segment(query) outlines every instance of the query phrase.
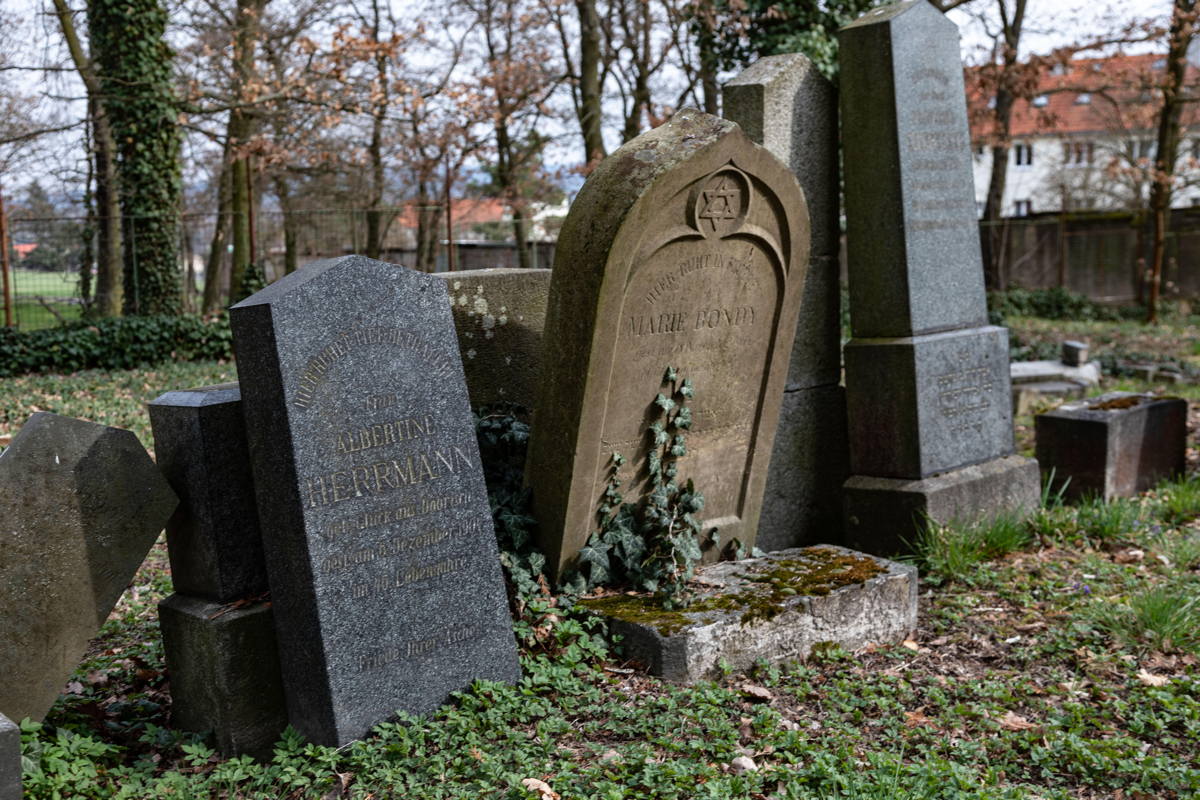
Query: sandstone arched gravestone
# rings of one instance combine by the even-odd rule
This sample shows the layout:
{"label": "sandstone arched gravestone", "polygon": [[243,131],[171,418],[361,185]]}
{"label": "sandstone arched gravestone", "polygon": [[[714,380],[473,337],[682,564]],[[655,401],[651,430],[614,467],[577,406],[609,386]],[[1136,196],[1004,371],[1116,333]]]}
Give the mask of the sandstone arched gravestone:
{"label": "sandstone arched gravestone", "polygon": [[687,108],[666,124],[631,141],[599,165],[572,206],[559,239],[543,339],[542,376],[526,471],[549,571],[556,577],[569,566],[596,526],[596,513],[613,451],[629,459],[623,490],[630,500],[638,489],[629,479],[647,451],[648,410],[669,364],[696,384],[688,455],[680,462],[680,477],[691,477],[706,497],[703,525],[719,527],[723,543],[735,538],[748,546],[753,543],[807,267],[809,232],[807,205],[794,175],[768,151],[752,143],[735,124]]}

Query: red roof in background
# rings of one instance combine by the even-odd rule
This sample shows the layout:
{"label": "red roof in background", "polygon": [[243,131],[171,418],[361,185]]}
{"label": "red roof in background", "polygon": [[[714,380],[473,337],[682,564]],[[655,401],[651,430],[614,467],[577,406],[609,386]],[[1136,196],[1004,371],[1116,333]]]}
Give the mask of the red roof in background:
{"label": "red roof in background", "polygon": [[15,252],[18,258],[22,260],[28,257],[31,253],[37,249],[38,245],[37,243],[13,243],[12,248]]}
{"label": "red roof in background", "polygon": [[[507,213],[507,207],[499,199],[483,197],[454,198],[451,202],[452,221],[455,226],[476,224],[501,221]],[[417,228],[417,202],[409,202],[404,207],[404,211],[397,215],[396,222],[402,227]]]}
{"label": "red roof in background", "polygon": [[[1162,82],[1165,55],[1152,53],[1074,60],[1066,65],[1043,72],[1038,79],[1038,96],[1045,98],[1045,104],[1039,107],[1026,100],[1016,100],[1011,121],[1011,136],[1016,137],[1053,133],[1062,135],[1107,132],[1146,132],[1155,129],[1158,106],[1153,88]],[[977,67],[968,69],[968,104],[972,138],[978,140],[986,137],[992,128],[988,105],[992,97],[978,87],[982,68]],[[1200,121],[1200,113],[1193,107],[1184,107],[1184,125]]]}

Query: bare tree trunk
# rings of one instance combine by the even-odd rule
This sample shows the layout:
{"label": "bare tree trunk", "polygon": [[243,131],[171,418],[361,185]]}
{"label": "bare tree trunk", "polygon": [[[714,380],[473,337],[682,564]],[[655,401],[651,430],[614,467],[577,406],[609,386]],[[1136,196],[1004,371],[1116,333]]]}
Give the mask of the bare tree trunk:
{"label": "bare tree trunk", "polygon": [[440,234],[442,207],[433,200],[427,182],[421,181],[418,185],[417,207],[416,268],[421,271],[432,272],[436,270],[437,251]]}
{"label": "bare tree trunk", "polygon": [[1002,254],[1006,227],[1000,224],[1010,151],[1011,114],[1016,98],[1011,82],[1018,64],[1018,51],[1027,0],[1016,0],[1010,19],[1005,0],[998,0],[997,4],[1002,26],[1003,46],[1001,73],[995,93],[994,126],[995,143],[992,148],[992,165],[984,211],[984,235],[982,239],[985,286],[989,291],[1002,291],[1007,288],[1003,275]]}
{"label": "bare tree trunk", "polygon": [[[233,254],[230,272],[229,299],[230,304],[243,300],[243,283],[251,258],[251,204],[253,200],[249,185],[250,175],[248,157],[241,149],[250,139],[254,129],[254,121],[247,110],[239,106],[230,111],[227,134],[232,162],[230,174],[231,188],[231,222],[233,229]],[[269,0],[237,0],[237,12],[234,36],[234,94],[240,101],[244,98],[247,87],[253,78],[256,41],[264,8]]]}
{"label": "bare tree trunk", "polygon": [[108,116],[101,98],[100,84],[93,64],[83,48],[75,28],[73,18],[65,0],[54,0],[55,12],[74,65],[87,91],[93,136],[93,156],[95,163],[97,216],[99,220],[96,287],[92,312],[101,317],[119,316],[122,308],[122,281],[123,259],[119,187],[117,173],[117,147]]}
{"label": "bare tree trunk", "polygon": [[[382,206],[385,182],[385,168],[383,154],[384,123],[389,103],[389,92],[388,55],[380,49],[374,57],[378,84],[372,90],[373,103],[372,110],[372,133],[368,151],[371,169],[366,216],[366,235],[365,254],[371,258],[377,259],[381,256],[384,231],[384,212]],[[371,36],[377,44],[381,33],[381,10],[378,0],[372,1]]]}
{"label": "bare tree trunk", "polygon": [[715,46],[713,26],[714,22],[712,4],[710,0],[706,0],[696,4],[697,23],[699,27],[697,38],[697,46],[699,54],[699,74],[702,91],[704,110],[708,114],[719,115],[720,105],[720,87],[718,81],[719,61]]}
{"label": "bare tree trunk", "polygon": [[602,115],[602,102],[600,81],[601,39],[600,23],[596,8],[596,0],[576,0],[575,4],[579,18],[580,33],[579,118],[587,163],[598,163],[606,154],[601,127]]}
{"label": "bare tree trunk", "polygon": [[1153,221],[1153,233],[1147,323],[1158,322],[1158,308],[1173,178],[1178,151],[1181,120],[1184,100],[1181,96],[1187,65],[1187,52],[1195,34],[1196,14],[1196,0],[1175,0],[1170,29],[1163,99],[1158,124],[1154,174],[1149,203]]}
{"label": "bare tree trunk", "polygon": [[283,219],[284,245],[284,274],[290,274],[298,268],[298,225],[292,205],[292,199],[286,177],[281,173],[277,173],[273,178],[273,186],[280,205]]}
{"label": "bare tree trunk", "polygon": [[531,267],[527,228],[527,222],[523,208],[515,207],[512,211],[512,223],[519,268],[527,269]]}
{"label": "bare tree trunk", "polygon": [[[203,313],[215,312],[221,305],[222,291],[225,276],[223,266],[227,263],[224,257],[226,249],[230,210],[230,182],[233,166],[225,160],[222,165],[218,180],[218,210],[205,268],[205,282],[200,311]],[[228,139],[225,146],[226,156],[229,151]]]}

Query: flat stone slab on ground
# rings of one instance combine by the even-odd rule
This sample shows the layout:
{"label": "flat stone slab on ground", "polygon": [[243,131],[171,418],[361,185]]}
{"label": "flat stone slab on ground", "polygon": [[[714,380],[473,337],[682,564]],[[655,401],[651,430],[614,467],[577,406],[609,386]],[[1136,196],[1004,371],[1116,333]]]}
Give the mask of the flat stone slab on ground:
{"label": "flat stone slab on ground", "polygon": [[1010,377],[1014,385],[1052,381],[1071,381],[1091,386],[1098,386],[1101,378],[1101,368],[1098,361],[1089,362],[1080,366],[1070,366],[1060,361],[1050,360],[1013,362],[1010,365]]}
{"label": "flat stone slab on ground", "polygon": [[676,682],[693,683],[719,676],[725,663],[737,671],[749,669],[762,659],[770,663],[807,658],[814,648],[834,644],[853,651],[867,645],[900,642],[915,630],[917,619],[917,568],[830,545],[781,550],[761,558],[715,564],[699,569],[695,580],[701,587],[693,604],[683,611],[663,611],[649,597],[621,595],[583,601],[584,606],[607,620],[610,632],[621,636],[624,654],[647,665],[651,673]]}
{"label": "flat stone slab on ground", "polygon": [[1039,408],[1045,409],[1046,404],[1067,399],[1083,398],[1087,388],[1084,384],[1072,381],[1053,380],[1033,383],[1014,384],[1012,388],[1013,408],[1014,416],[1031,413]]}
{"label": "flat stone slab on ground", "polygon": [[20,727],[0,713],[0,800],[22,800],[22,776]]}
{"label": "flat stone slab on ground", "polygon": [[1183,474],[1186,456],[1188,402],[1181,398],[1122,392],[1112,392],[1101,396],[1062,405],[1035,418],[1036,454],[1044,475],[1053,474],[1055,489],[1062,488],[1065,497],[1072,500],[1094,495],[1107,500],[1114,497],[1129,497],[1154,486],[1161,480]]}
{"label": "flat stone slab on ground", "polygon": [[177,504],[177,498],[133,432],[40,411],[30,418],[0,457],[0,637],[0,712],[12,719],[42,719],[138,569]]}
{"label": "flat stone slab on ground", "polygon": [[219,751],[227,757],[245,754],[268,759],[276,742],[288,723],[271,604],[262,602],[242,606],[221,604],[176,594],[159,603],[159,616],[171,686],[173,726],[194,732],[213,732]]}

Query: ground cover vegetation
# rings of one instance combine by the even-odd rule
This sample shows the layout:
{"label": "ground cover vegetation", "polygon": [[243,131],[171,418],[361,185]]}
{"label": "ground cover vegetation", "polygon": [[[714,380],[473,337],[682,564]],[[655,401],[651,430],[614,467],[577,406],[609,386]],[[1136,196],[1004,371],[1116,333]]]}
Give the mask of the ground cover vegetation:
{"label": "ground cover vegetation", "polygon": [[[490,454],[487,476],[522,649],[523,679],[515,688],[480,683],[430,718],[381,724],[372,737],[339,750],[309,745],[288,733],[269,763],[219,758],[202,738],[170,728],[170,677],[165,670],[154,605],[171,591],[164,544],[154,549],[44,723],[23,726],[27,794],[34,798],[116,797],[377,798],[688,798],[1186,798],[1200,794],[1200,572],[1200,487],[1195,452],[1189,450],[1189,476],[1131,500],[1064,506],[1051,494],[1032,518],[972,526],[935,526],[914,545],[922,576],[919,631],[911,641],[854,655],[831,649],[803,664],[769,667],[683,689],[644,675],[566,597],[550,592],[531,541],[527,500],[518,479],[528,427],[508,409],[487,409],[478,418],[481,447]],[[151,444],[144,404],[167,389],[236,379],[230,361],[209,361],[116,371],[15,377],[0,383],[0,444],[35,410],[51,410],[130,428]],[[1153,329],[1111,322],[1010,317],[1015,337],[1027,342],[1066,336],[1090,338],[1096,352],[1151,351],[1190,364],[1187,317]],[[1200,400],[1193,386],[1171,386],[1169,391]],[[1126,388],[1153,389],[1155,384],[1125,381]]]}

